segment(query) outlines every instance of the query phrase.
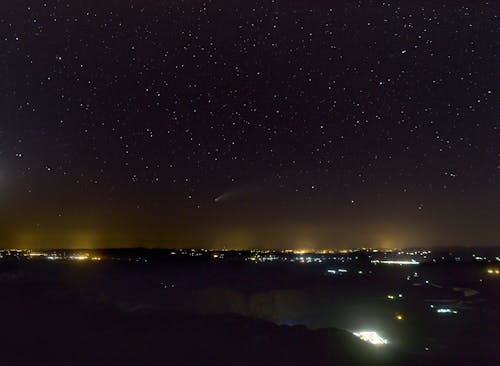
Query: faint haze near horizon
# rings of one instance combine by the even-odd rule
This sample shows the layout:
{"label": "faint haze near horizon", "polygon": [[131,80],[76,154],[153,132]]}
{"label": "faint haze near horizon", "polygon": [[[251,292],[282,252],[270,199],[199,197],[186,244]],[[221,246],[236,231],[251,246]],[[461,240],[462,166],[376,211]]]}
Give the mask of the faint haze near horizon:
{"label": "faint haze near horizon", "polygon": [[162,231],[155,228],[149,230],[143,226],[113,227],[98,226],[93,229],[84,229],[72,230],[64,225],[60,228],[54,227],[45,228],[41,226],[32,231],[26,230],[13,235],[0,238],[1,246],[27,249],[48,248],[88,249],[111,248],[132,248],[136,247],[153,248],[260,249],[343,249],[364,247],[389,249],[411,247],[436,248],[450,246],[497,246],[493,232],[489,237],[485,234],[479,239],[470,234],[466,228],[455,227],[451,224],[437,228],[429,223],[418,225],[401,222],[387,224],[377,223],[342,221],[337,224],[318,222],[290,221],[282,222],[278,219],[266,223],[258,222],[243,224],[235,223],[229,227],[215,226],[211,223],[201,222],[196,226],[177,223],[166,223]]}

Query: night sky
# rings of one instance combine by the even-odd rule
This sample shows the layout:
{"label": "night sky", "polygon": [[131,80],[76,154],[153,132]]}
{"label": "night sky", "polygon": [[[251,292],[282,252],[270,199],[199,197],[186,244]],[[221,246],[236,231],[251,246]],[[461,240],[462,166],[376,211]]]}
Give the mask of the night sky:
{"label": "night sky", "polygon": [[372,246],[498,245],[500,237],[500,98],[500,6],[491,1],[374,1],[136,0],[25,1],[11,0],[0,3],[0,247],[124,247],[333,248]]}

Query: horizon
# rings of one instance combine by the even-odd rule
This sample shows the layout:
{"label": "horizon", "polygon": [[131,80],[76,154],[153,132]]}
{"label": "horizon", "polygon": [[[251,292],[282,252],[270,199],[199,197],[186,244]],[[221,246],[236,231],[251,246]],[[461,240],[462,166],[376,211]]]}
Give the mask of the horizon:
{"label": "horizon", "polygon": [[369,252],[373,251],[384,252],[411,251],[418,251],[422,250],[431,252],[435,251],[458,250],[477,249],[492,250],[499,249],[500,245],[448,245],[446,246],[433,247],[425,246],[415,246],[388,248],[380,247],[340,247],[318,248],[268,248],[264,247],[242,248],[236,248],[222,247],[218,248],[200,247],[153,247],[141,246],[127,247],[123,246],[90,248],[91,247],[40,247],[36,248],[26,247],[0,247],[0,251],[6,251],[10,250],[17,251],[25,251],[34,252],[39,251],[43,252],[48,251],[92,251],[115,250],[144,250],[175,251],[195,251],[218,252],[230,251],[239,252],[250,252],[254,251],[271,252],[277,252],[298,254],[323,253],[349,253],[366,251]]}

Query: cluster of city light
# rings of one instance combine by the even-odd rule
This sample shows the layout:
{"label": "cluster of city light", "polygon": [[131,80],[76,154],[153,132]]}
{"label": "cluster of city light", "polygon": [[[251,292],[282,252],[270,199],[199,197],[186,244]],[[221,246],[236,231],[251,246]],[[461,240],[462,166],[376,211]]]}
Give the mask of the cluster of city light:
{"label": "cluster of city light", "polygon": [[[388,255],[393,253],[393,255],[418,256],[418,258],[424,257],[431,252],[429,251],[394,252],[393,250],[384,250],[365,248],[359,248],[355,249],[333,250],[295,249],[277,250],[254,249],[249,251],[249,255],[242,251],[231,249],[226,249],[210,250],[212,256],[222,260],[221,252],[237,252],[226,257],[230,260],[242,255],[242,259],[256,263],[278,261],[292,263],[323,263],[329,261],[340,261],[345,262],[359,260],[358,256],[352,256],[351,254],[361,251],[369,253],[380,253],[384,255]],[[418,264],[421,263],[415,260],[390,261],[386,259],[375,259],[372,263]],[[172,251],[172,254],[179,254],[179,251]]]}
{"label": "cluster of city light", "polygon": [[204,253],[208,252],[208,249],[178,249],[170,251],[170,255],[182,255],[194,257],[202,256]]}
{"label": "cluster of city light", "polygon": [[411,251],[397,250],[399,251],[394,251],[399,255],[424,255],[431,254],[431,251],[429,250],[415,250]]}
{"label": "cluster of city light", "polygon": [[331,269],[327,270],[328,273],[333,274],[340,274],[349,272],[345,269],[339,268],[341,269]]}
{"label": "cluster of city light", "polygon": [[360,331],[351,333],[363,341],[379,346],[388,344],[388,340],[380,336],[377,332],[373,331]]}
{"label": "cluster of city light", "polygon": [[412,260],[372,260],[371,262],[375,264],[388,264],[407,265],[417,265],[421,263],[417,261],[416,262],[413,258]]}
{"label": "cluster of city light", "polygon": [[68,259],[73,260],[75,260],[80,261],[89,259],[89,256],[87,255],[81,255],[77,254],[79,255],[73,255],[68,257]]}
{"label": "cluster of city light", "polygon": [[398,295],[393,294],[389,294],[388,296],[387,294],[387,298],[390,300],[394,300],[399,298],[403,298],[403,295],[401,294],[396,294]]}
{"label": "cluster of city light", "polygon": [[500,270],[498,269],[491,269],[491,268],[487,270],[488,274],[498,275],[500,274]]}
{"label": "cluster of city light", "polygon": [[102,258],[98,256],[92,256],[87,253],[80,253],[67,256],[61,255],[63,254],[51,253],[29,252],[28,256],[31,258],[44,258],[51,261],[58,260],[65,260],[84,261],[88,260],[95,261],[100,261]]}
{"label": "cluster of city light", "polygon": [[[317,263],[322,263],[326,261],[339,261],[343,262],[354,260],[351,257],[333,256],[329,253],[311,253],[311,255],[306,254],[298,255],[295,251],[277,252],[273,254],[264,254],[258,251],[252,251],[252,255],[244,259],[250,261],[257,263],[278,261],[292,263],[312,264]],[[219,254],[215,254],[220,258],[222,258]]]}
{"label": "cluster of city light", "polygon": [[323,260],[321,258],[315,257],[305,256],[307,257],[301,256],[300,257],[296,257],[295,260],[293,259],[290,261],[297,261],[301,263],[314,263],[312,262],[318,263],[322,263]]}
{"label": "cluster of city light", "polygon": [[[436,312],[442,314],[457,314],[458,312],[458,311],[453,309],[447,308],[436,308]],[[430,306],[433,307],[435,306]]]}
{"label": "cluster of city light", "polygon": [[45,254],[44,253],[36,252],[29,252],[28,256],[29,255],[31,257],[38,257],[45,256]]}
{"label": "cluster of city light", "polygon": [[477,256],[474,254],[473,256],[476,261],[484,261],[488,260],[488,258],[479,256]]}

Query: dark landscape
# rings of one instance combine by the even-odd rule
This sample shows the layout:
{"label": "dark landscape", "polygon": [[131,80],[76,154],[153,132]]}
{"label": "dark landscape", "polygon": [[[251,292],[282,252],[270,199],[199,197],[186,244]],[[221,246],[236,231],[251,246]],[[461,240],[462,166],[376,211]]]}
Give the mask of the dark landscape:
{"label": "dark landscape", "polygon": [[[479,261],[471,255],[472,250],[462,250],[461,261],[456,262],[457,252],[426,254],[428,261],[415,265],[372,263],[370,258],[383,255],[379,252],[353,251],[349,253],[287,253],[180,250],[136,250],[107,250],[92,252],[54,251],[43,253],[5,251],[0,263],[3,358],[11,365],[31,365],[41,358],[57,365],[98,363],[105,365],[160,364],[167,357],[170,364],[229,365],[314,364],[385,365],[456,364],[487,365],[498,358],[500,295],[500,260],[487,256]],[[360,341],[352,333],[360,329],[375,330],[390,340],[387,345],[374,345]],[[451,309],[455,313],[436,313],[437,307]],[[333,269],[345,270],[340,276],[328,271]],[[383,253],[400,261],[402,255]],[[402,314],[403,320],[396,319],[396,314]],[[422,254],[410,258],[422,259]]]}

